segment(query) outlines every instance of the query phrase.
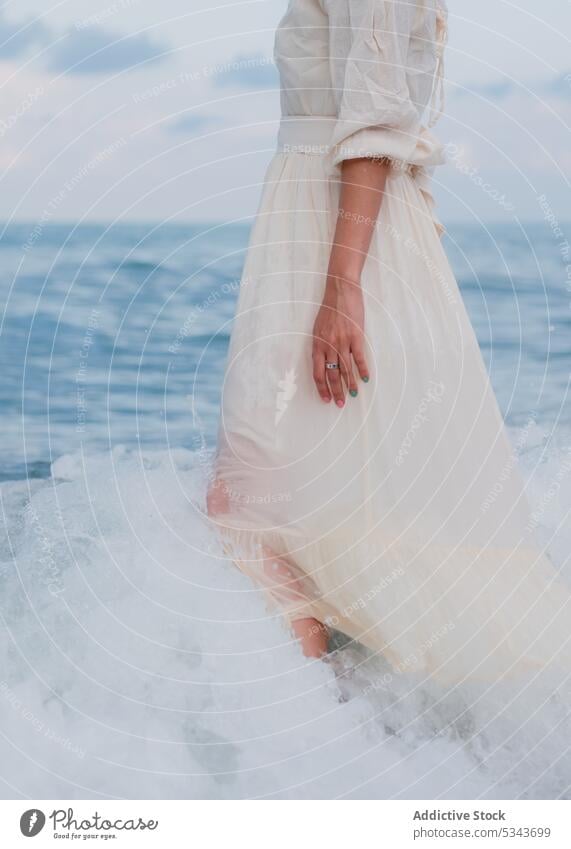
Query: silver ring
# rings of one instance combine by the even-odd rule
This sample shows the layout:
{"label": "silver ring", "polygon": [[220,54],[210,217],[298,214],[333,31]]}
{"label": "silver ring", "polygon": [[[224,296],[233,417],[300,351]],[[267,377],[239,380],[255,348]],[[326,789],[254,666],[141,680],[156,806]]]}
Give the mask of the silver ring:
{"label": "silver ring", "polygon": [[326,362],[324,366],[328,369],[339,369],[339,363],[337,362]]}

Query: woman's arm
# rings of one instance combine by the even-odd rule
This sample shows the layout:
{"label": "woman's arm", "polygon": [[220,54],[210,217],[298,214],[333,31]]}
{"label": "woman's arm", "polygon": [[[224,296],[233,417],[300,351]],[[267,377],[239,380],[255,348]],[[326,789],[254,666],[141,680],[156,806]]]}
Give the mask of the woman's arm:
{"label": "woman's arm", "polygon": [[[360,158],[345,160],[341,165],[341,188],[337,223],[334,235],[322,304],[315,321],[313,333],[313,375],[320,396],[327,403],[333,397],[340,408],[344,405],[346,390],[355,397],[357,388],[353,365],[353,360],[361,377],[366,382],[369,377],[364,350],[364,306],[360,283],[361,275],[381,205],[387,175],[390,165],[387,159]],[[326,369],[325,362],[339,362],[340,370]]]}

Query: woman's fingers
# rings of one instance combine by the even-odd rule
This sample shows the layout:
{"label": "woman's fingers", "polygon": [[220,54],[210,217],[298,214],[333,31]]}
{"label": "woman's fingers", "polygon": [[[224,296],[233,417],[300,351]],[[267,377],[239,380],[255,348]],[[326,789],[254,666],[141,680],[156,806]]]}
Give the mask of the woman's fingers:
{"label": "woman's fingers", "polygon": [[340,353],[339,361],[341,373],[345,386],[352,397],[356,397],[358,393],[357,384],[354,373],[350,347]]}
{"label": "woman's fingers", "polygon": [[359,336],[352,340],[351,350],[353,359],[357,368],[359,375],[364,382],[368,382],[370,377],[363,346],[363,340],[361,336]]}
{"label": "woman's fingers", "polygon": [[325,368],[325,351],[318,345],[314,343],[313,352],[313,378],[320,396],[324,402],[331,402],[331,395],[326,377]]}
{"label": "woman's fingers", "polygon": [[344,406],[345,398],[345,394],[343,384],[341,377],[341,371],[338,352],[330,348],[326,350],[326,363],[335,363],[340,366],[337,368],[325,368],[330,389],[336,404],[340,407]]}

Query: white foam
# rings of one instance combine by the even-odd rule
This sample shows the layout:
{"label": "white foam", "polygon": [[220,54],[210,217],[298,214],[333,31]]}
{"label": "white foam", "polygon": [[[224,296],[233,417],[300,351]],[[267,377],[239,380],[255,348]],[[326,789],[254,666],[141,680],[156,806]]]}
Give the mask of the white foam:
{"label": "white foam", "polygon": [[[426,686],[411,691],[411,682],[402,678],[384,689],[370,686],[382,677],[384,665],[351,648],[344,656],[352,675],[337,682],[330,665],[304,659],[279,621],[268,617],[263,601],[244,576],[225,559],[201,512],[205,477],[200,456],[184,450],[140,454],[119,448],[110,454],[62,456],[52,467],[52,480],[3,484],[1,494],[7,533],[2,548],[2,612],[5,624],[1,663],[0,710],[3,733],[0,756],[10,767],[5,796],[88,798],[98,796],[140,798],[330,798],[340,796],[375,798],[458,798],[562,795],[569,775],[566,765],[554,763],[555,738],[546,742],[531,765],[529,729],[494,753],[508,726],[483,705],[464,713],[465,703],[439,702]],[[567,482],[547,511],[549,520],[559,525],[558,545],[571,538],[560,522],[571,492]],[[561,704],[542,709],[542,728],[561,719]],[[535,494],[540,497],[541,481],[535,479]],[[559,458],[552,458],[554,475]]]}

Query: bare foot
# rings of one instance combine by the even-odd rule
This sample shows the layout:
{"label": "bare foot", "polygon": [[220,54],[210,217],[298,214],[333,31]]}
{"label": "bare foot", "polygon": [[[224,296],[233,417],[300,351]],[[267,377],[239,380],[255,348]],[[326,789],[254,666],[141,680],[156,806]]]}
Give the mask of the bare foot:
{"label": "bare foot", "polygon": [[328,641],[329,637],[327,628],[320,622],[313,618],[297,619],[291,624],[295,635],[301,642],[303,652],[306,657],[320,658],[327,653]]}

